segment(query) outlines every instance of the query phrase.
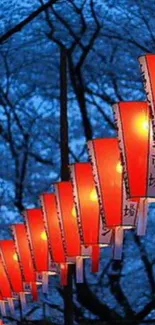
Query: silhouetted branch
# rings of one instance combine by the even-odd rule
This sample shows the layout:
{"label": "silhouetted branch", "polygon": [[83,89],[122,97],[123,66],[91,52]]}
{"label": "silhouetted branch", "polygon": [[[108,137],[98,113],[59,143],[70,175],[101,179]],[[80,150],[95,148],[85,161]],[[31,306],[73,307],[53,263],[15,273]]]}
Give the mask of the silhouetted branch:
{"label": "silhouetted branch", "polygon": [[151,262],[149,261],[146,250],[142,243],[141,242],[139,237],[134,234],[134,239],[140,251],[141,258],[143,262],[145,267],[145,271],[146,271],[149,281],[152,295],[154,296],[155,292],[155,280],[153,270],[153,266]]}
{"label": "silhouetted branch", "polygon": [[6,41],[13,35],[18,32],[20,32],[23,28],[24,27],[34,19],[41,13],[50,6],[57,2],[59,0],[50,0],[45,4],[40,7],[29,15],[28,17],[23,20],[0,37],[0,44],[4,43]]}

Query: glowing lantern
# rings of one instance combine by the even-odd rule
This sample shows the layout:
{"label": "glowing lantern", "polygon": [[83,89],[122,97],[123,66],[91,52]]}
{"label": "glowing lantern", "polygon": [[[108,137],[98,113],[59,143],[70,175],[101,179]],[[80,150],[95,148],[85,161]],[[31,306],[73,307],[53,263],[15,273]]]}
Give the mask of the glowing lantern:
{"label": "glowing lantern", "polygon": [[3,297],[3,298],[7,299],[8,298],[13,298],[12,293],[11,286],[6,273],[4,267],[4,266],[1,260],[0,261],[0,291]]}
{"label": "glowing lantern", "polygon": [[103,139],[95,139],[88,142],[88,147],[93,167],[94,177],[98,194],[99,199],[100,209],[102,220],[104,225],[114,230],[114,238],[115,242],[114,249],[114,256],[116,259],[120,259],[122,250],[123,233],[123,229],[127,229],[133,227],[135,227],[137,210],[137,203],[133,202],[127,201],[124,182],[123,181],[123,175],[122,168],[120,160],[120,154],[118,146],[118,142],[117,138],[105,138]]}
{"label": "glowing lantern", "polygon": [[75,256],[80,256],[81,254],[81,247],[80,240],[77,223],[77,219],[75,217],[73,213],[74,202],[73,198],[72,187],[71,182],[67,182],[63,181],[65,182],[60,182],[56,184],[55,185],[57,204],[57,208],[59,221],[61,225],[62,234],[62,238],[64,238],[66,251],[68,257],[72,257],[74,261]]}
{"label": "glowing lantern", "polygon": [[3,315],[6,315],[5,304],[6,303],[2,300],[6,300],[5,299],[8,301],[11,313],[13,316],[14,312],[13,297],[11,285],[8,278],[3,264],[1,258],[0,260],[0,290],[2,297],[0,305],[1,305],[1,310]]}
{"label": "glowing lantern", "polygon": [[[106,246],[110,244],[112,234],[112,230],[107,228],[103,226],[100,214],[98,199],[93,176],[91,164],[87,162],[83,163],[77,163],[73,165],[69,166],[70,170],[73,187],[74,199],[76,207],[77,213],[78,223],[81,237],[81,241],[84,245],[88,246],[92,246],[92,254],[93,270],[98,270],[99,250],[98,245],[102,246]],[[76,212],[75,208],[72,211],[73,217]],[[95,268],[94,263],[96,266]]]}
{"label": "glowing lantern", "polygon": [[15,224],[17,225],[12,225],[12,229],[14,238],[16,251],[18,255],[18,257],[15,253],[14,258],[16,260],[20,259],[19,260],[20,267],[23,274],[24,281],[23,285],[25,285],[25,290],[27,291],[30,285],[30,290],[32,293],[34,300],[37,300],[37,295],[36,276],[32,259],[30,249],[26,232],[25,225],[23,224]]}
{"label": "glowing lantern", "polygon": [[37,280],[38,282],[41,278],[43,282],[43,292],[47,294],[48,288],[48,275],[50,272],[54,273],[53,270],[53,265],[49,256],[48,243],[44,225],[42,209],[36,208],[34,209],[29,209],[25,210],[24,215],[26,223],[26,225],[27,233],[31,250],[32,257],[35,270],[37,273]]}
{"label": "glowing lantern", "polygon": [[150,110],[152,118],[153,116],[153,121],[154,131],[155,133],[155,55],[153,54],[148,54],[140,57],[139,60],[141,67],[142,72],[143,74],[144,84],[148,101],[150,105]]}
{"label": "glowing lantern", "polygon": [[43,216],[45,224],[46,231],[48,236],[50,252],[51,253],[51,257],[55,263],[64,263],[66,260],[63,243],[57,215],[56,203],[56,199],[54,194],[52,193],[45,193],[40,196],[43,212]]}
{"label": "glowing lantern", "polygon": [[123,170],[126,188],[127,196],[133,200],[140,200],[140,212],[138,220],[138,234],[142,236],[145,232],[147,213],[147,206],[148,202],[147,198],[155,198],[155,144],[153,139],[152,124],[151,126],[149,107],[146,102],[120,102],[114,106],[115,120],[118,130],[119,144],[121,152],[121,157],[123,166]]}
{"label": "glowing lantern", "polygon": [[14,241],[12,240],[1,240],[0,243],[0,250],[3,264],[9,281],[11,285],[12,291],[17,294],[19,294],[20,300],[21,300],[22,308],[25,309],[26,303],[22,276],[18,259],[15,249]]}
{"label": "glowing lantern", "polygon": [[68,261],[75,263],[76,261],[76,276],[77,282],[82,282],[83,280],[83,260],[82,255],[84,258],[85,252],[84,248],[81,245],[76,214],[74,206],[74,202],[71,182],[67,181],[63,181],[56,184],[55,185],[56,196],[57,208],[58,217],[60,225],[61,233],[62,238],[63,238],[65,250],[68,262],[70,262]]}
{"label": "glowing lantern", "polygon": [[53,262],[60,264],[60,268],[61,284],[63,285],[67,285],[67,274],[68,270],[67,265],[64,264],[68,261],[67,260],[66,253],[65,252],[63,239],[61,233],[61,231],[57,214],[56,202],[56,198],[54,193],[43,193],[40,197],[43,213],[44,223],[46,231],[49,244],[49,249]]}
{"label": "glowing lantern", "polygon": [[47,240],[44,240],[43,237],[45,230],[44,228],[43,217],[41,209],[27,209],[24,213],[25,220],[26,222],[27,232],[32,253],[34,265],[37,272],[43,272],[48,270],[48,245]]}

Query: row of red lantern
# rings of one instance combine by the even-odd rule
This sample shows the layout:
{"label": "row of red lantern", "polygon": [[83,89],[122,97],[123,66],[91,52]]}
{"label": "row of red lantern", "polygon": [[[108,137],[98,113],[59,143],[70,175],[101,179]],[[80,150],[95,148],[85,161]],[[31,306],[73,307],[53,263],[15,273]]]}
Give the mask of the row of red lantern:
{"label": "row of red lantern", "polygon": [[[65,182],[58,182],[55,186],[55,193],[45,193],[41,195],[41,201],[42,209],[29,209],[24,212],[25,224],[12,225],[14,240],[6,240],[0,241],[1,258],[0,263],[0,278],[1,310],[5,315],[4,304],[5,299],[9,302],[10,309],[13,313],[13,300],[18,293],[24,308],[25,298],[25,292],[31,291],[34,299],[37,299],[37,283],[43,283],[43,292],[47,292],[48,274],[58,273],[58,264],[61,275],[62,284],[67,284],[67,271],[69,263],[76,263],[77,281],[83,282],[82,269],[83,259],[90,256],[93,260],[93,270],[98,271],[99,247],[114,245],[114,257],[119,259],[121,255],[124,229],[135,228],[138,224],[138,234],[145,234],[148,199],[155,198],[155,163],[154,142],[152,126],[153,104],[151,106],[151,116],[149,104],[145,102],[121,102],[114,106],[115,120],[118,131],[118,138],[100,139],[89,141],[88,146],[91,163],[79,163],[69,166],[71,175],[71,181]],[[152,98],[155,90],[150,87],[152,83],[152,64],[150,72],[146,71],[147,75],[146,81],[149,85]],[[155,56],[151,55],[141,59],[155,65]]]}
{"label": "row of red lantern", "polygon": [[[46,293],[47,279],[47,273],[52,270],[49,265],[48,250],[48,242],[52,261],[61,265],[62,269],[67,270],[67,263],[77,263],[77,268],[81,282],[82,276],[80,268],[82,261],[82,256],[90,256],[90,249],[84,249],[85,246],[92,246],[92,255],[95,261],[95,270],[97,269],[96,264],[98,264],[98,249],[100,245],[105,246],[111,244],[113,229],[117,228],[122,229],[122,226],[131,226],[131,220],[126,223],[125,218],[123,221],[123,211],[121,205],[122,192],[123,188],[122,183],[122,170],[120,166],[119,156],[119,152],[116,139],[101,139],[99,140],[93,140],[92,144],[97,147],[102,148],[104,158],[104,150],[107,151],[107,145],[110,156],[109,165],[105,164],[103,167],[109,166],[113,176],[113,181],[109,189],[112,193],[106,194],[107,186],[104,187],[104,178],[103,180],[102,189],[105,193],[104,197],[108,200],[115,194],[115,205],[110,206],[108,201],[105,203],[107,224],[109,228],[102,229],[106,223],[101,221],[99,206],[93,175],[90,163],[78,163],[70,167],[71,171],[74,191],[75,207],[74,202],[71,182],[60,182],[55,185],[56,189],[56,195],[53,193],[46,193],[41,196],[43,211],[40,209],[32,209],[26,210],[24,214],[26,223],[26,229],[24,224],[12,225],[15,243],[15,248],[13,240],[0,241],[0,246],[1,254],[6,272],[11,283],[9,302],[11,299],[11,287],[13,292],[19,293],[22,303],[24,298],[24,291],[28,289],[26,284],[25,288],[22,281],[22,274],[24,282],[31,285],[33,296],[36,297],[36,284],[38,272],[42,273],[43,287]],[[8,297],[8,291],[5,295],[6,286],[0,288],[4,297]],[[132,226],[135,226],[136,210],[135,205],[134,214],[134,218],[132,215]],[[101,178],[103,172],[101,168],[99,175]],[[80,239],[78,228],[80,230],[81,240]],[[100,158],[100,154],[95,154]],[[112,218],[115,214],[117,218]],[[75,205],[77,208],[77,215],[76,212]],[[105,178],[105,186],[107,181]],[[14,272],[10,271],[14,268]],[[108,176],[108,169],[106,173]]]}
{"label": "row of red lantern", "polygon": [[[41,199],[44,213],[39,209],[32,209],[26,210],[24,214],[26,223],[26,229],[24,224],[18,224],[12,226],[14,236],[14,240],[4,240],[0,241],[1,261],[1,269],[6,282],[1,281],[0,286],[0,290],[4,299],[9,298],[8,300],[12,311],[12,300],[15,296],[11,293],[18,293],[24,307],[25,299],[24,292],[31,289],[34,299],[37,297],[36,282],[38,282],[40,274],[43,282],[43,291],[46,292],[47,288],[48,273],[52,270],[49,260],[54,262],[59,264],[64,271],[62,276],[65,276],[65,285],[67,276],[66,272],[68,263],[77,263],[78,280],[82,281],[82,269],[81,269],[83,258],[90,256],[90,251],[89,247],[92,247],[92,255],[95,261],[94,268],[95,272],[98,268],[98,263],[99,245],[105,246],[111,243],[113,228],[115,224],[111,225],[109,229],[105,228],[102,232],[103,227],[100,219],[99,206],[90,163],[80,163],[71,167],[76,175],[79,169],[79,175],[77,185],[82,192],[79,196],[79,202],[80,208],[84,210],[79,212],[79,228],[81,235],[81,241],[78,229],[78,225],[74,203],[71,182],[60,182],[56,184],[56,195],[52,193],[43,194]],[[48,251],[52,254],[49,259]]]}

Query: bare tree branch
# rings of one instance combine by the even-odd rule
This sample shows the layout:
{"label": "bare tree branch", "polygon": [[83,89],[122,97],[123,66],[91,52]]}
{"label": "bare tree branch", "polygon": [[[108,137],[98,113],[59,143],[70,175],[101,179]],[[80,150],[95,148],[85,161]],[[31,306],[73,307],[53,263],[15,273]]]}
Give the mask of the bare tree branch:
{"label": "bare tree branch", "polygon": [[14,34],[21,31],[23,27],[24,27],[34,19],[41,13],[49,7],[57,2],[59,0],[50,0],[45,4],[40,7],[29,15],[28,17],[23,20],[0,37],[0,44],[3,44],[5,42]]}

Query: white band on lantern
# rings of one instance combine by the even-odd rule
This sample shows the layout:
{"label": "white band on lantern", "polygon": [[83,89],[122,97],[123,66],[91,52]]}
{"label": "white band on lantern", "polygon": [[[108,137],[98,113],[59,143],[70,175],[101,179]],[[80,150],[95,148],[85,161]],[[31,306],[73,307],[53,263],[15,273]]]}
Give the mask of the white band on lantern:
{"label": "white band on lantern", "polygon": [[146,232],[147,223],[148,211],[148,200],[144,198],[141,198],[139,203],[138,216],[137,231],[137,235],[140,236],[144,236]]}
{"label": "white band on lantern", "polygon": [[76,259],[76,282],[79,283],[83,283],[84,279],[83,274],[83,258],[81,256],[77,256]]}
{"label": "white band on lantern", "polygon": [[0,306],[1,314],[2,316],[6,316],[6,309],[5,302],[1,300],[0,302]]}
{"label": "white band on lantern", "polygon": [[81,245],[81,254],[83,258],[86,258],[91,257],[92,251],[92,247],[91,246],[87,246]]}
{"label": "white band on lantern", "polygon": [[60,279],[61,285],[66,286],[68,283],[68,267],[67,263],[60,263]]}
{"label": "white band on lantern", "polygon": [[7,298],[8,303],[11,315],[14,316],[15,314],[14,303],[12,298]]}
{"label": "white band on lantern", "polygon": [[51,260],[51,257],[49,253],[48,255],[48,268],[49,272],[48,270],[48,275],[56,275],[58,272],[58,265],[54,262]]}
{"label": "white band on lantern", "polygon": [[49,293],[48,292],[48,272],[42,272],[42,292],[45,294]]}
{"label": "white band on lantern", "polygon": [[119,226],[117,226],[116,228],[115,226],[114,233],[114,243],[113,258],[116,260],[121,260],[122,256],[123,244],[123,238],[124,232],[123,227]]}
{"label": "white band on lantern", "polygon": [[24,292],[20,292],[19,295],[20,300],[23,313],[26,309],[26,297]]}

